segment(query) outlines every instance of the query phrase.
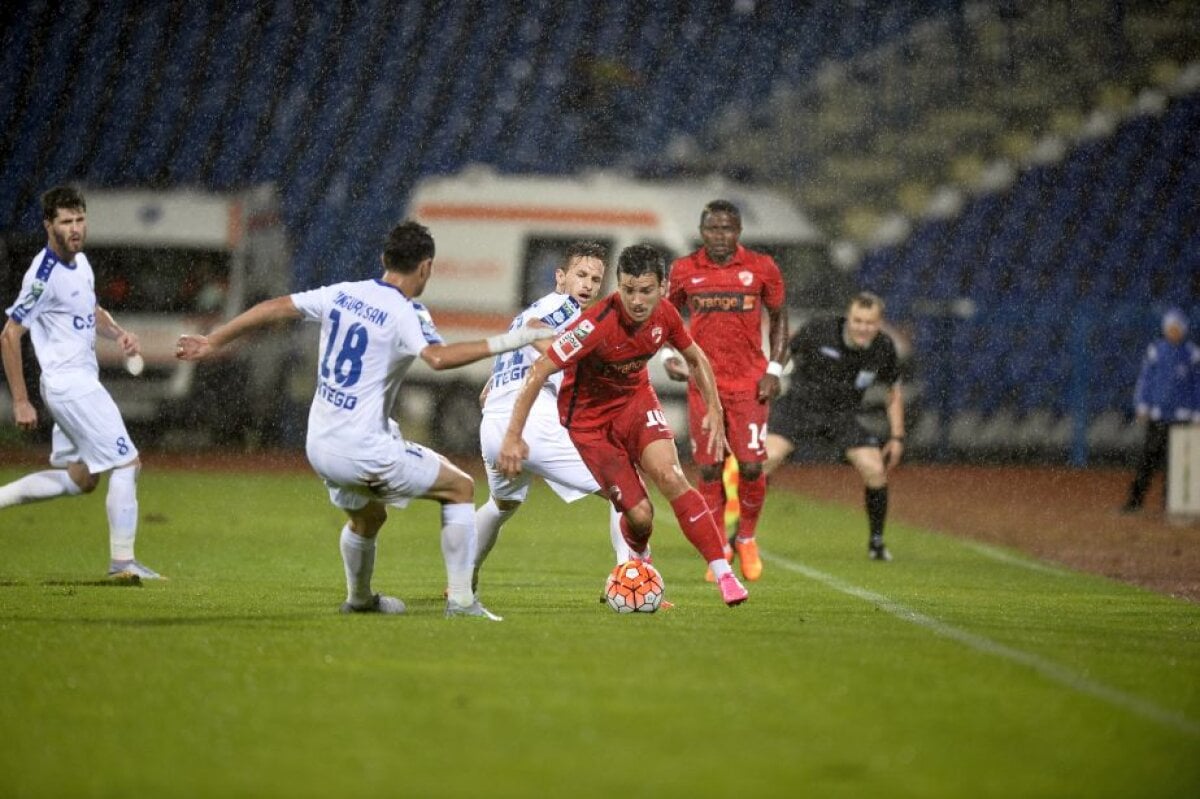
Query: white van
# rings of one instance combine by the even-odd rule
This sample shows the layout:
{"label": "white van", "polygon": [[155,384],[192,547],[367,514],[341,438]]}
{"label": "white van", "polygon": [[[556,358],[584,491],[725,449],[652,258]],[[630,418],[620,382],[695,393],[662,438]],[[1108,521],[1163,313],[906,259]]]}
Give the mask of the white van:
{"label": "white van", "polygon": [[[253,347],[239,347],[211,365],[179,362],[173,356],[176,338],[183,332],[204,332],[260,300],[289,291],[291,265],[276,192],[270,184],[221,195],[191,190],[81,189],[88,206],[88,238],[84,249],[96,273],[97,301],[140,338],[145,369],[136,376],[128,372],[117,344],[99,337],[96,350],[102,379],[130,425],[157,432],[170,430],[207,431],[218,437],[259,439],[278,430],[278,400],[287,377],[292,337],[267,334],[256,339]],[[15,292],[32,256],[46,243],[41,231],[29,236],[6,236],[2,253],[9,291]],[[30,358],[26,365],[27,377],[33,369]]]}
{"label": "white van", "polygon": [[[830,265],[826,242],[794,203],[777,191],[716,180],[648,181],[600,173],[577,177],[503,176],[485,168],[474,167],[459,174],[422,181],[413,191],[407,215],[430,227],[437,244],[434,276],[421,299],[430,309],[439,330],[449,342],[503,331],[522,308],[554,288],[553,272],[570,243],[586,238],[606,244],[610,253],[606,292],[612,289],[616,256],[627,246],[644,243],[662,248],[670,261],[699,247],[699,220],[704,205],[714,199],[730,200],[742,210],[744,245],[773,254],[785,275],[791,307],[801,314],[812,308],[838,307],[848,295],[830,283],[847,279]],[[418,362],[405,382],[407,401],[417,403],[401,412],[409,418],[430,412],[431,438],[447,451],[477,451],[478,395],[493,365],[488,360],[464,369],[437,373]],[[655,358],[651,373],[675,431],[685,433],[683,385],[669,381]],[[428,389],[423,399],[407,389]]]}

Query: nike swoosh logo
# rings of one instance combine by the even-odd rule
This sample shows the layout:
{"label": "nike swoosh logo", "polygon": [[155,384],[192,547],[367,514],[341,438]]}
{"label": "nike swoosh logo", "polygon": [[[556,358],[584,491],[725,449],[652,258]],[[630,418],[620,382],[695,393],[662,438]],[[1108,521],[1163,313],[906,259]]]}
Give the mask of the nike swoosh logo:
{"label": "nike swoosh logo", "polygon": [[704,277],[692,277],[691,279],[691,283],[696,284],[702,283],[705,279]]}
{"label": "nike swoosh logo", "polygon": [[694,523],[705,516],[707,512],[703,512],[693,517],[689,517],[689,522]]}

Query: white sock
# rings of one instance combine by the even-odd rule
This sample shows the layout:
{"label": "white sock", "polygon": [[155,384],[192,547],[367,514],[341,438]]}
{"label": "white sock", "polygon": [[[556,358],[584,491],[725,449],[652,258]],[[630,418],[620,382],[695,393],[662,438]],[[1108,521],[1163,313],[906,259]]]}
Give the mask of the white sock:
{"label": "white sock", "polygon": [[447,574],[448,598],[463,607],[474,603],[474,593],[471,587],[476,534],[475,523],[475,510],[471,502],[442,505],[442,518],[441,543]]}
{"label": "white sock", "polygon": [[631,551],[621,532],[620,521],[622,517],[622,513],[613,505],[608,503],[610,514],[610,536],[617,564],[621,564],[626,562],[631,559]]}
{"label": "white sock", "polygon": [[0,487],[0,508],[50,499],[61,496],[72,496],[81,494],[82,490],[71,478],[66,470],[58,469],[34,473]]}
{"label": "white sock", "polygon": [[711,561],[708,564],[715,578],[720,579],[724,574],[731,573],[732,570],[728,561],[723,558]]}
{"label": "white sock", "polygon": [[133,560],[138,517],[138,506],[136,480],[139,466],[126,466],[113,469],[109,476],[106,507],[110,531],[110,548],[112,560],[120,562]]}
{"label": "white sock", "polygon": [[341,531],[340,546],[347,582],[347,602],[357,606],[366,605],[372,598],[371,584],[376,554],[376,537],[369,538],[358,535],[351,530],[350,525],[346,524]]}
{"label": "white sock", "polygon": [[488,500],[475,511],[476,540],[473,560],[476,570],[480,567],[494,546],[499,534],[501,526],[516,513],[517,507],[502,511],[496,504],[494,498],[489,496]]}

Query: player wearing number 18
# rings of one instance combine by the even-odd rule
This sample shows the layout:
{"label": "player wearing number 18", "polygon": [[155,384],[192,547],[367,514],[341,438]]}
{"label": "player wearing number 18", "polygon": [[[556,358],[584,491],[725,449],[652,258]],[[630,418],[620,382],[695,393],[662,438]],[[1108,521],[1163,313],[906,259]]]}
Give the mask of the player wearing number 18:
{"label": "player wearing number 18", "polygon": [[427,229],[411,220],[393,227],[384,244],[382,276],[376,279],[341,283],[263,301],[205,336],[180,336],[176,357],[200,361],[251,330],[279,320],[300,319],[321,324],[317,389],[310,409],[306,450],[312,468],[325,480],[332,503],[345,511],[349,521],[340,532],[348,595],[342,612],[404,613],[405,606],[399,599],[371,592],[377,535],[386,518],[386,505],[404,508],[413,498],[432,499],[442,504],[441,540],[447,575],[447,616],[467,616],[500,620],[478,603],[471,585],[475,544],[474,487],[472,478],[433,450],[405,440],[390,417],[406,372],[417,356],[437,371],[460,366],[552,336],[551,330],[527,328],[479,340],[445,344],[426,309],[417,300],[432,275],[435,244]]}
{"label": "player wearing number 18", "polygon": [[671,344],[686,359],[707,406],[703,427],[704,443],[717,456],[726,448],[723,414],[708,358],[691,339],[676,308],[662,301],[665,260],[654,247],[638,245],[624,249],[618,259],[616,292],[587,309],[580,319],[555,339],[545,354],[535,361],[516,400],[496,464],[502,473],[515,478],[530,452],[522,436],[530,411],[547,378],[561,370],[566,371],[558,397],[559,416],[581,458],[611,502],[622,512],[621,529],[635,559],[646,560],[654,513],[641,475],[649,476],[669,502],[685,535],[713,570],[724,601],[731,606],[744,602],[748,594],[732,572],[723,550],[724,540],[703,498],[687,481],[679,464],[674,438],[646,371],[646,363],[664,344]]}

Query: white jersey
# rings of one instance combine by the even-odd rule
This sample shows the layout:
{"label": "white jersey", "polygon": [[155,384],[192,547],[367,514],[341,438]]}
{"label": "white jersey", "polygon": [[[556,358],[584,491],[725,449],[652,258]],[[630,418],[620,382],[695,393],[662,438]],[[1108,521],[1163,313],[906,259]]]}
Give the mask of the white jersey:
{"label": "white jersey", "polygon": [[96,300],[93,271],[85,255],[79,252],[72,263],[63,262],[48,248],[44,248],[33,260],[23,279],[19,298],[5,312],[12,320],[29,329],[35,352],[42,370],[42,383],[47,390],[58,393],[69,391],[77,387],[97,383],[99,371],[95,352],[96,332]]}
{"label": "white jersey", "polygon": [[[533,363],[541,355],[531,344],[519,349],[499,354],[495,360],[483,411],[485,415],[496,414],[510,415],[515,399]],[[570,295],[554,292],[539,299],[515,317],[509,327],[510,331],[523,328],[530,320],[537,319],[558,332],[564,329],[582,313],[580,303]],[[562,372],[556,372],[546,382],[534,405],[550,402],[556,417],[557,393],[562,381]]]}
{"label": "white jersey", "polygon": [[321,327],[317,385],[308,420],[308,446],[362,459],[393,447],[394,439],[389,420],[405,373],[422,350],[429,345],[443,343],[426,308],[383,281],[379,279],[341,283],[291,295],[291,299],[307,321],[319,321]]}

